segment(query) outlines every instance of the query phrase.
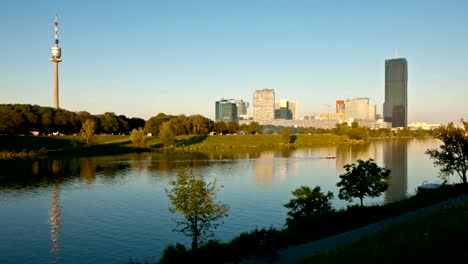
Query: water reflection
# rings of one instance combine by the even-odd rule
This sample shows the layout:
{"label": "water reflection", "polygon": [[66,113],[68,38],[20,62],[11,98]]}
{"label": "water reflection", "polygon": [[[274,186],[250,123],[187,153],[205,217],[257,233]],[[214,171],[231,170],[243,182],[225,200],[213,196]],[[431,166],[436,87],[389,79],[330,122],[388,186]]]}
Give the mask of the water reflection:
{"label": "water reflection", "polygon": [[51,227],[51,231],[50,231],[52,246],[51,251],[53,258],[53,263],[58,263],[58,254],[59,248],[58,243],[59,235],[59,231],[61,224],[61,214],[59,204],[59,198],[60,194],[59,185],[60,184],[56,183],[54,185],[53,197],[51,206],[50,211],[50,215],[49,220]]}
{"label": "water reflection", "polygon": [[406,198],[408,185],[407,174],[408,168],[408,164],[407,149],[408,141],[404,140],[392,140],[387,143],[385,148],[383,151],[383,161],[386,168],[391,170],[391,183],[389,188],[385,194],[385,202],[392,202],[400,200]]}
{"label": "water reflection", "polygon": [[274,181],[275,173],[275,153],[273,152],[264,152],[254,161],[253,172],[254,181],[256,184],[263,185],[272,185]]}

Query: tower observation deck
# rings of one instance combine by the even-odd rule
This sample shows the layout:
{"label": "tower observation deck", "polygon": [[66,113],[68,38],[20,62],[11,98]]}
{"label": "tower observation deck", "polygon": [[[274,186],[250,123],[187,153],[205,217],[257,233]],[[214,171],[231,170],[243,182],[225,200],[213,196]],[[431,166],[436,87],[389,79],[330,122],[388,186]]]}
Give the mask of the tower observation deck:
{"label": "tower observation deck", "polygon": [[51,52],[52,58],[50,59],[54,64],[55,68],[54,73],[54,108],[58,109],[59,107],[59,91],[58,64],[62,61],[61,56],[61,48],[59,47],[58,32],[58,17],[56,14],[54,23],[55,29],[55,45],[51,48]]}

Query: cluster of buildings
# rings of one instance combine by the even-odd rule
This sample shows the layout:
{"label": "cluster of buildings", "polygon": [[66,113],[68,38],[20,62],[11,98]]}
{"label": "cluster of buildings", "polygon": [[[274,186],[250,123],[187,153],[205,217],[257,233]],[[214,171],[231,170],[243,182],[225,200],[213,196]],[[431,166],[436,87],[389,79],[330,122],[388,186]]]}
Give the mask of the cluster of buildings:
{"label": "cluster of buildings", "polygon": [[349,98],[345,100],[336,100],[335,108],[335,112],[330,111],[313,115],[305,115],[300,118],[298,116],[298,102],[285,99],[275,102],[275,93],[273,89],[264,89],[254,91],[253,97],[252,116],[247,115],[249,103],[242,100],[228,99],[222,99],[216,102],[216,121],[247,123],[254,121],[262,125],[267,125],[301,127],[331,128],[337,123],[348,123],[357,122],[362,126],[373,128],[383,128],[408,127],[408,107],[407,84],[408,79],[407,60],[403,58],[390,59],[385,61],[385,101],[383,104],[383,117],[377,114],[377,105],[370,103],[369,98]]}

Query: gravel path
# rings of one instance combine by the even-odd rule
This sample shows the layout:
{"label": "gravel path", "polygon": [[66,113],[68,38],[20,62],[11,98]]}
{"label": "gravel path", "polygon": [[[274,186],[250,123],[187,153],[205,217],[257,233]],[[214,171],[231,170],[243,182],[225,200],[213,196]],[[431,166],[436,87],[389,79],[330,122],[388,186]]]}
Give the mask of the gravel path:
{"label": "gravel path", "polygon": [[300,259],[314,255],[324,251],[335,249],[337,247],[352,243],[362,238],[376,233],[387,228],[392,225],[403,222],[415,217],[421,216],[434,211],[444,209],[459,203],[468,201],[468,194],[460,197],[452,199],[407,213],[399,216],[388,219],[360,228],[313,242],[277,251],[277,258],[272,260],[271,256],[260,258],[245,260],[242,264],[269,263],[279,263],[283,264],[290,263],[295,263]]}

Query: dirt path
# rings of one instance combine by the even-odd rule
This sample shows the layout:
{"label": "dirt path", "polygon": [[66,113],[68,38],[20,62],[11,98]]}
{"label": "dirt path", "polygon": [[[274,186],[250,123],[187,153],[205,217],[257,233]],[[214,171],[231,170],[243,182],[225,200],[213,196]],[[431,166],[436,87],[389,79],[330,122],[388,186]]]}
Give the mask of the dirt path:
{"label": "dirt path", "polygon": [[266,263],[279,263],[283,264],[290,263],[295,263],[299,260],[319,253],[323,251],[327,251],[357,241],[362,238],[376,233],[387,228],[392,225],[438,210],[444,209],[459,203],[468,201],[468,194],[460,197],[452,199],[407,213],[399,216],[388,219],[360,228],[313,242],[294,247],[289,248],[278,251],[276,259],[274,260],[269,256],[265,256],[262,258],[249,259],[242,262],[243,264]]}

